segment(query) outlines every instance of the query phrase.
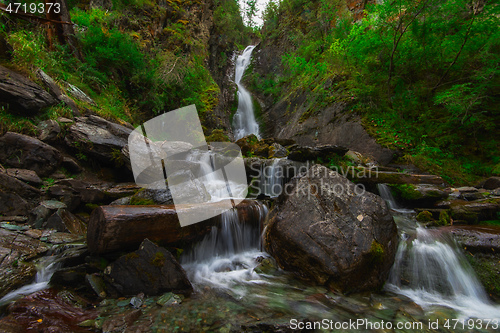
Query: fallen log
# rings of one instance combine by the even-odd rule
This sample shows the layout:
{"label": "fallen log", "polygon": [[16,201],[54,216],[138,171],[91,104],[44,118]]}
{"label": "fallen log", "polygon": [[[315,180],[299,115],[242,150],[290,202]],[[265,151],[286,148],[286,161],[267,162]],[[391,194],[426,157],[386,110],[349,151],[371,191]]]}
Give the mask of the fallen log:
{"label": "fallen log", "polygon": [[376,184],[380,183],[395,184],[429,184],[440,185],[446,182],[441,177],[436,175],[416,174],[411,174],[395,172],[379,171],[376,169],[371,169],[359,167],[354,167],[346,170],[347,174],[344,175],[351,180],[366,184]]}
{"label": "fallen log", "polygon": [[[90,217],[87,234],[87,242],[90,253],[101,254],[127,250],[136,250],[143,240],[147,238],[158,243],[163,246],[183,247],[194,241],[200,239],[211,230],[211,227],[220,223],[220,215],[201,222],[182,227],[180,226],[176,210],[184,212],[194,209],[195,205],[176,205],[136,206],[124,206],[115,205],[111,206],[102,206],[94,210]],[[256,201],[244,200],[236,206],[239,221],[245,223],[260,223],[261,207]],[[222,212],[227,202],[204,203],[204,209]]]}

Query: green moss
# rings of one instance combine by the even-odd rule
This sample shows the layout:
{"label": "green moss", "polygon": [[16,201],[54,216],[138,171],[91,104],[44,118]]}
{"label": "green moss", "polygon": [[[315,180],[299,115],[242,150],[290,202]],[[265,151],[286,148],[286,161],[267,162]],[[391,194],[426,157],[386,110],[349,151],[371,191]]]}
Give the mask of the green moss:
{"label": "green moss", "polygon": [[422,222],[428,222],[433,221],[432,213],[428,211],[421,211],[416,217],[417,221]]}
{"label": "green moss", "polygon": [[375,240],[373,240],[371,245],[370,252],[369,252],[371,256],[373,264],[374,263],[379,263],[383,262],[385,253],[383,246],[378,242]]}
{"label": "green moss", "polygon": [[470,253],[466,253],[466,257],[477,275],[480,281],[484,286],[486,290],[494,299],[499,300],[500,298],[500,279],[498,279],[500,272],[500,262],[498,256],[488,255],[477,253],[473,255]]}
{"label": "green moss", "polygon": [[448,210],[442,210],[439,215],[439,220],[438,218],[439,225],[446,225],[450,224],[451,220],[450,215]]}
{"label": "green moss", "polygon": [[133,196],[130,201],[130,205],[155,205],[155,203],[153,200],[149,199],[141,198],[134,196]]}
{"label": "green moss", "polygon": [[163,266],[166,259],[165,255],[161,252],[159,250],[155,255],[153,259],[152,257],[151,264],[157,267],[161,267]]}
{"label": "green moss", "polygon": [[391,185],[392,188],[397,196],[404,199],[409,200],[417,200],[422,198],[422,194],[418,191],[416,190],[414,185],[410,184],[398,184],[396,185]]}

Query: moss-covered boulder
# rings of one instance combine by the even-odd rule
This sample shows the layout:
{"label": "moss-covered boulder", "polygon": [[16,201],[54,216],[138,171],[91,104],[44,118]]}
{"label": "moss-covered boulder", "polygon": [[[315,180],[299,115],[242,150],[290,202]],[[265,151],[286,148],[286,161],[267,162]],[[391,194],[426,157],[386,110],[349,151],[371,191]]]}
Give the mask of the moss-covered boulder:
{"label": "moss-covered boulder", "polygon": [[376,195],[362,190],[340,174],[320,165],[314,165],[300,177],[295,178],[285,186],[285,194],[280,197],[270,216],[270,222],[266,229],[265,244],[268,251],[282,268],[293,272],[300,277],[344,292],[375,289],[382,286],[386,279],[393,262],[398,241],[396,226],[384,200]]}

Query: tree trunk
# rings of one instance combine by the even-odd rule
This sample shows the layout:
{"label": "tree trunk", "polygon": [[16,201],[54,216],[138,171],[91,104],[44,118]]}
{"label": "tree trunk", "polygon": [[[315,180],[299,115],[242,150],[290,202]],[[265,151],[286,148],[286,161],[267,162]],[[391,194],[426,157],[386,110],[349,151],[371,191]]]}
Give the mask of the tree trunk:
{"label": "tree trunk", "polygon": [[[50,46],[53,47],[55,41],[62,45],[68,45],[70,48],[74,56],[81,61],[83,60],[83,56],[78,46],[77,40],[75,36],[75,33],[67,5],[65,0],[45,0],[46,17],[49,21],[48,28],[48,38]],[[52,6],[47,4],[49,3],[53,4]],[[57,14],[56,11],[60,11]],[[58,3],[60,7],[57,6]]]}
{"label": "tree trunk", "polygon": [[[136,250],[143,240],[147,238],[164,246],[181,247],[199,239],[210,231],[212,226],[219,224],[221,217],[217,216],[208,220],[183,227],[180,226],[174,205],[156,206],[102,206],[94,210],[90,217],[87,234],[88,247],[91,253],[101,254],[125,250]],[[239,221],[243,223],[259,223],[259,206],[254,202],[245,200],[237,206]],[[221,207],[225,207],[222,201],[204,204],[207,210],[221,211]],[[193,205],[177,205],[177,211],[188,211]]]}

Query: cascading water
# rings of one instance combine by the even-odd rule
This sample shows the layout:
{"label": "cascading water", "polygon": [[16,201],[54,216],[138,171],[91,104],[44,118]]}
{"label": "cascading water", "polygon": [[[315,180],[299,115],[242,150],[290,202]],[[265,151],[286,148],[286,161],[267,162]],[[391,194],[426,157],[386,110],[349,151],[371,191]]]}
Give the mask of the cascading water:
{"label": "cascading water", "polygon": [[35,278],[33,282],[18,289],[14,290],[10,292],[0,299],[0,306],[7,304],[24,296],[29,295],[36,292],[48,288],[50,280],[53,274],[59,269],[60,265],[56,260],[56,256],[47,256],[42,258],[41,258],[37,265],[37,272]]}
{"label": "cascading water", "polygon": [[235,82],[238,88],[238,108],[233,119],[233,125],[236,140],[251,134],[255,134],[259,138],[259,126],[256,121],[253,107],[252,98],[250,94],[241,83],[241,80],[246,69],[250,62],[252,52],[255,46],[248,46],[244,51],[237,59],[235,69]]}
{"label": "cascading water", "polygon": [[260,176],[260,189],[262,193],[272,198],[278,196],[281,192],[283,186],[284,180],[284,174],[283,167],[279,164],[283,159],[274,159],[269,167],[266,165],[262,168]]}
{"label": "cascading water", "polygon": [[242,221],[236,209],[229,210],[221,214],[220,225],[212,227],[211,232],[199,243],[181,257],[181,262],[195,287],[199,289],[203,286],[222,289],[233,292],[237,296],[244,296],[245,292],[244,288],[239,288],[247,284],[265,283],[254,270],[258,263],[255,258],[268,255],[260,251],[261,244],[260,237],[260,226],[267,213],[267,207],[259,202],[254,201],[251,207],[254,216],[253,221]]}
{"label": "cascading water", "polygon": [[427,229],[419,225],[409,210],[401,209],[394,200],[388,187],[383,184],[379,184],[379,194],[388,202],[388,206],[396,212],[395,219],[401,236],[401,240],[389,279],[385,286],[386,290],[407,296],[425,309],[435,306],[445,306],[456,310],[466,317],[492,319],[500,319],[500,307],[491,303],[484,289],[480,283],[458,247],[452,240],[436,230]]}

